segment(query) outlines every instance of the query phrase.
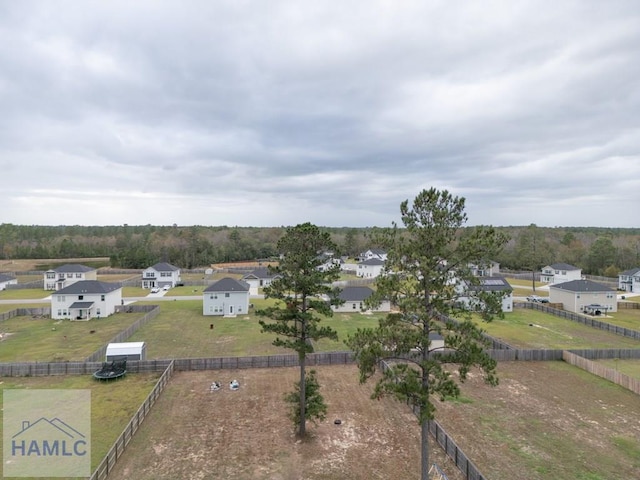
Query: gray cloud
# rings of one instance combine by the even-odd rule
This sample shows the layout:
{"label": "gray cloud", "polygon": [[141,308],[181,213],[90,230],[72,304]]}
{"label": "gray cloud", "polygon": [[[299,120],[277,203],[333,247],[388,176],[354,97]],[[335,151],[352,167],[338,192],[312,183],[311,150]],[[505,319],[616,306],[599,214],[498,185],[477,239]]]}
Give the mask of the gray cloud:
{"label": "gray cloud", "polygon": [[505,225],[573,225],[638,227],[640,196],[640,71],[640,8],[634,1],[584,2],[493,1],[452,6],[449,2],[342,2],[339,9],[331,2],[191,1],[183,2],[13,2],[0,5],[0,170],[3,199],[0,222],[62,224],[173,224],[284,225],[305,221],[334,226],[385,226],[398,218],[399,203],[431,185],[466,197],[470,223]]}

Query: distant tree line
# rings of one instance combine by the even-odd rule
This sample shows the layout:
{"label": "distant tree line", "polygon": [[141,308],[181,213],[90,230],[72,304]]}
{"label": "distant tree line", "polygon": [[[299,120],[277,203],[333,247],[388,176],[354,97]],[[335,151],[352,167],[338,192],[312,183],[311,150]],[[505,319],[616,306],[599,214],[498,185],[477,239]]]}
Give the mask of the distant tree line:
{"label": "distant tree line", "polygon": [[[277,244],[286,227],[177,226],[131,225],[107,226],[53,226],[4,224],[0,224],[0,259],[28,258],[33,259],[87,257],[109,257],[111,266],[122,268],[144,268],[162,260],[184,268],[203,267],[215,263],[271,258],[278,255]],[[546,265],[557,262],[569,263],[583,269],[586,274],[615,276],[621,271],[640,266],[640,228],[632,229],[576,228],[560,227],[551,228],[530,226],[499,227],[510,239],[496,259],[504,269],[523,270],[537,270]],[[332,242],[336,245],[336,254],[354,257],[365,249],[379,246],[374,243],[376,228],[326,228],[320,229],[330,234]]]}

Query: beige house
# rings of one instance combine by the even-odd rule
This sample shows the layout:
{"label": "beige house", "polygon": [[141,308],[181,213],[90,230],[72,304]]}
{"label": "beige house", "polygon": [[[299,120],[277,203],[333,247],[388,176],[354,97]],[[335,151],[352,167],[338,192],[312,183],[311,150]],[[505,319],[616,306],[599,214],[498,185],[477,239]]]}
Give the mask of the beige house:
{"label": "beige house", "polygon": [[574,280],[572,281],[555,284],[549,286],[549,299],[550,303],[561,303],[564,309],[575,313],[596,314],[604,314],[617,311],[617,298],[616,291],[604,285],[588,280]]}
{"label": "beige house", "polygon": [[49,270],[44,273],[44,290],[52,290],[57,291],[81,281],[97,281],[97,270],[93,268],[78,264],[66,264],[54,269]]}

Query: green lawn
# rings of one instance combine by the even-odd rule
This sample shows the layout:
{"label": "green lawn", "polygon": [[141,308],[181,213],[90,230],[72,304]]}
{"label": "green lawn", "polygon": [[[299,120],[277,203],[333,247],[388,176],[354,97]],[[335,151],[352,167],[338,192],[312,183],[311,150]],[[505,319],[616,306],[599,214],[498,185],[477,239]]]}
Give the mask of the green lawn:
{"label": "green lawn", "polygon": [[105,318],[86,321],[55,320],[47,318],[33,318],[29,316],[15,317],[0,323],[0,332],[4,334],[0,347],[0,362],[38,361],[59,361],[82,360],[101,347],[121,331],[125,329],[144,314],[122,313]]}
{"label": "green lawn", "polygon": [[[187,301],[159,302],[161,311],[159,315],[129,338],[129,341],[145,341],[147,345],[147,359],[166,358],[191,358],[229,356],[284,354],[293,353],[292,351],[273,346],[274,335],[263,333],[254,312],[232,318],[224,318],[216,316],[202,316],[202,300]],[[322,340],[315,345],[315,351],[342,351],[347,349],[343,342],[347,335],[354,332],[358,328],[377,325],[378,315],[336,314],[332,317],[323,319],[320,323],[336,330],[339,335],[339,341]],[[256,309],[264,308],[270,301],[258,299],[251,299]]]}
{"label": "green lawn", "polygon": [[640,309],[620,309],[614,313],[608,313],[606,317],[598,318],[597,319],[604,322],[634,330],[640,331]]}
{"label": "green lawn", "polygon": [[631,377],[640,379],[640,360],[626,360],[609,359],[605,360],[598,360],[598,362],[612,369],[620,372],[626,375]]}
{"label": "green lawn", "polygon": [[[4,389],[91,389],[91,439],[92,445],[91,458],[92,470],[96,468],[142,403],[146,397],[153,388],[161,373],[146,373],[144,374],[128,374],[121,380],[109,382],[98,382],[90,375],[55,376],[47,377],[4,377],[0,383],[0,402]],[[3,425],[0,421],[0,432]]]}
{"label": "green lawn", "polygon": [[612,348],[640,348],[640,344],[634,340],[603,331],[548,314],[533,310],[519,308],[510,313],[506,313],[504,319],[494,319],[491,323],[478,322],[487,333],[510,344],[515,347],[526,348],[555,349]]}
{"label": "green lawn", "polygon": [[42,289],[13,289],[7,290],[0,291],[0,300],[5,300],[40,299],[45,298],[51,295],[53,293],[50,291],[46,291]]}

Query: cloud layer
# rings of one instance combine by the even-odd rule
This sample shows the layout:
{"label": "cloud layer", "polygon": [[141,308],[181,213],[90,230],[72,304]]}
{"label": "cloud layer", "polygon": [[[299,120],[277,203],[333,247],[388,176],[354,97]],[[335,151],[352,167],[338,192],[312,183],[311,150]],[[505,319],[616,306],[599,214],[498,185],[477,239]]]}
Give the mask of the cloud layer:
{"label": "cloud layer", "polygon": [[328,2],[185,1],[4,2],[0,7],[0,182],[3,200],[0,222],[24,224],[148,224],[276,226],[308,221],[325,226],[386,226],[398,219],[399,203],[434,185],[466,198],[470,224],[638,227],[640,222],[640,6],[634,1],[592,2],[489,1],[480,3],[360,1]]}

